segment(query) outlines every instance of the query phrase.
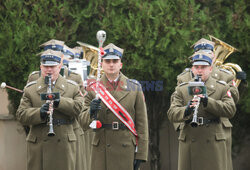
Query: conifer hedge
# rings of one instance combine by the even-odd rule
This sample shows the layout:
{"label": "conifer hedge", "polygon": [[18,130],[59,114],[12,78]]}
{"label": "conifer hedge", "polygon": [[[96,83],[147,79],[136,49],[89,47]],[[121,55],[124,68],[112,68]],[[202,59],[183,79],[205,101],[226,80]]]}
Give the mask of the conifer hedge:
{"label": "conifer hedge", "polygon": [[[150,136],[152,145],[156,146],[156,151],[159,140],[159,129],[163,120],[167,118],[166,113],[169,106],[170,95],[174,90],[176,83],[176,76],[181,73],[183,69],[190,66],[188,59],[193,51],[190,47],[193,43],[203,37],[208,39],[208,33],[226,42],[239,49],[240,52],[234,53],[226,61],[239,64],[250,76],[249,66],[250,62],[249,54],[250,48],[250,18],[249,14],[250,8],[250,4],[245,0],[232,0],[228,1],[216,0],[212,1],[198,0],[98,0],[91,1],[87,0],[1,0],[0,5],[0,81],[21,89],[25,86],[29,72],[39,69],[39,57],[35,55],[40,52],[39,45],[53,38],[65,41],[68,46],[73,47],[77,45],[75,41],[82,41],[97,46],[96,32],[101,29],[105,30],[107,34],[105,45],[111,42],[120,47],[125,49],[123,62],[124,66],[122,71],[129,77],[142,81],[163,81],[163,87],[162,91],[145,90],[145,96],[148,108],[148,114],[150,126]],[[233,120],[236,125],[234,132],[238,132],[242,127],[246,131],[249,120],[250,106],[250,94],[246,92],[238,105],[238,113]],[[9,97],[13,104],[15,110],[19,104],[21,94],[14,91],[8,90]],[[156,161],[152,162],[152,167],[159,162],[159,154],[156,154]]]}

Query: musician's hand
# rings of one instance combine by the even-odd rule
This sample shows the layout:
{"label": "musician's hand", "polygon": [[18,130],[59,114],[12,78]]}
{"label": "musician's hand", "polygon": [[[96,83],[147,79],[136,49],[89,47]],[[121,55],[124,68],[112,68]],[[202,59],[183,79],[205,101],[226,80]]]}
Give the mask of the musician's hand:
{"label": "musician's hand", "polygon": [[93,99],[90,104],[90,117],[92,118],[98,110],[101,110],[101,104],[100,106],[101,100],[102,99]]}
{"label": "musician's hand", "polygon": [[54,102],[54,108],[57,108],[59,106],[60,100],[61,99],[55,99]]}
{"label": "musician's hand", "polygon": [[199,96],[201,100],[200,100],[203,104],[204,107],[207,107],[208,102],[208,98],[207,94],[203,95],[197,95]]}
{"label": "musician's hand", "polygon": [[191,114],[194,110],[194,108],[195,106],[193,101],[189,101],[187,105],[184,113],[184,117],[191,115]]}
{"label": "musician's hand", "polygon": [[45,120],[47,117],[49,113],[48,110],[49,112],[49,103],[46,103],[42,105],[40,109],[40,116],[42,120]]}
{"label": "musician's hand", "polygon": [[136,159],[134,161],[134,170],[138,170],[140,166],[141,163],[145,161],[137,159]]}

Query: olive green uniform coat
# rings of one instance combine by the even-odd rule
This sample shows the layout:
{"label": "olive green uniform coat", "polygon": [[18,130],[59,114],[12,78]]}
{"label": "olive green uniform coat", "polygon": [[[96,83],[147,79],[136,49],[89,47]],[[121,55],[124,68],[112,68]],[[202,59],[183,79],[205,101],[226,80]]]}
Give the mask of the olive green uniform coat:
{"label": "olive green uniform coat", "polygon": [[[119,83],[114,89],[107,79],[104,74],[100,80],[111,94],[128,112],[134,121],[135,125],[138,135],[138,149],[135,153],[136,145],[136,138],[131,131],[127,129],[123,129],[115,130],[104,128],[97,129],[95,133],[94,139],[92,143],[93,147],[91,159],[91,170],[133,170],[133,163],[134,159],[147,160],[148,152],[148,124],[147,117],[146,106],[143,93],[140,84],[136,81],[130,80],[122,74],[120,73]],[[80,123],[84,129],[89,128],[89,125],[92,121],[89,114],[90,104],[96,95],[93,91],[88,89],[88,93],[85,98],[85,102],[84,111],[80,115]],[[112,122],[117,122],[122,123],[102,102],[101,105],[102,109],[98,113],[98,120],[100,120],[102,124],[112,124]]]}
{"label": "olive green uniform coat", "polygon": [[77,117],[81,111],[83,106],[83,98],[80,94],[78,85],[75,82],[65,79],[60,75],[56,81],[55,86],[52,90],[52,92],[60,92],[60,102],[57,108],[54,109],[53,114],[53,119],[62,119],[68,121],[73,121],[73,124],[54,125],[54,131],[56,135],[52,137],[48,137],[47,134],[49,130],[49,126],[47,125],[46,120],[42,120],[40,117],[40,108],[45,102],[40,99],[40,93],[47,93],[47,85],[44,84],[44,78],[41,77],[36,81],[29,83],[24,89],[24,93],[21,100],[19,107],[17,111],[17,119],[24,125],[30,126],[30,130],[26,140],[27,140],[27,150],[28,154],[27,162],[28,160],[27,167],[28,170],[53,170],[57,169],[64,170],[75,170],[76,166],[76,136],[74,132],[74,127],[73,125],[76,121],[75,117]]}
{"label": "olive green uniform coat", "polygon": [[[77,140],[75,143],[76,145],[76,170],[88,170],[89,161],[87,161],[88,156],[90,152],[85,152],[89,150],[90,145],[86,146],[88,138],[84,137],[87,135],[85,133],[80,126],[77,119],[73,124],[74,133],[75,133]],[[80,75],[76,73],[69,71],[68,68],[65,67],[65,68],[60,71],[65,71],[62,73],[60,72],[61,75],[65,78],[69,80],[71,80],[75,82],[79,85],[81,91],[81,95],[83,95],[85,94],[85,90],[84,88],[82,79]],[[29,83],[33,81],[36,81],[41,75],[40,71],[34,71],[29,75],[27,83]]]}
{"label": "olive green uniform coat", "polygon": [[[234,86],[234,78],[235,78],[232,73],[224,69],[220,69],[217,67],[213,66],[213,69],[211,75],[214,78],[218,80],[221,80],[225,82],[230,86],[230,90],[235,103],[236,105],[239,100],[239,94],[238,90],[236,86]],[[227,146],[228,152],[228,157],[231,159],[229,160],[228,161],[228,167],[231,167],[230,170],[234,169],[233,168],[231,156],[231,148],[232,144],[231,129],[232,125],[228,119],[229,118],[221,118],[221,122],[222,121],[225,128],[226,128],[227,136],[226,134],[227,139],[226,139],[228,147]],[[185,71],[178,76],[177,77],[177,85],[181,84],[181,83],[190,81],[192,78],[193,77],[191,69],[186,68]],[[174,127],[178,132],[179,123],[174,123]]]}
{"label": "olive green uniform coat", "polygon": [[[230,87],[224,82],[218,81],[210,76],[210,78],[206,81],[205,86],[207,87],[208,103],[207,107],[204,107],[201,102],[198,111],[198,116],[200,116],[208,119],[212,119],[219,118],[221,122],[217,123],[212,123],[196,127],[198,128],[192,128],[188,123],[187,125],[184,121],[188,119],[192,119],[192,113],[190,116],[184,117],[185,108],[187,104],[193,97],[188,94],[188,83],[183,83],[178,86],[177,87],[172,98],[170,109],[168,111],[168,116],[171,122],[182,122],[180,126],[179,145],[179,149],[178,170],[231,170],[231,165],[227,162],[231,160],[231,156],[228,155],[228,145],[226,140],[229,134],[228,131],[231,130],[231,124],[228,119],[233,117],[235,113],[236,109],[235,104],[232,97],[229,97],[230,95],[229,91]],[[222,119],[226,119],[223,122]]]}

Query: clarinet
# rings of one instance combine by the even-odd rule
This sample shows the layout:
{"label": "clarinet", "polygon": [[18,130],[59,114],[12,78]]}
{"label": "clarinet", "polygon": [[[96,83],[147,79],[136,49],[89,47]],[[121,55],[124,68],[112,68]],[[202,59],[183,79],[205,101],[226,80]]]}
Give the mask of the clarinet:
{"label": "clarinet", "polygon": [[199,124],[198,120],[196,119],[198,119],[197,116],[199,106],[200,102],[200,96],[199,98],[196,94],[194,97],[194,99],[197,99],[197,105],[196,105],[194,110],[192,122],[189,124],[193,127],[197,127]]}
{"label": "clarinet", "polygon": [[[201,79],[201,75],[197,75],[195,78],[196,86],[195,85],[193,89],[192,90],[192,91],[195,95],[194,94],[193,100],[197,100],[197,103],[194,109],[193,118],[191,124],[190,122],[191,127],[196,127],[201,123],[198,120],[198,109],[200,104],[201,98],[197,96],[199,95],[197,94],[202,94],[203,90],[202,91],[202,87],[204,87],[204,84]],[[198,82],[199,84],[199,85],[197,84]]]}
{"label": "clarinet", "polygon": [[[47,135],[50,136],[55,136],[55,134],[53,128],[53,100],[48,100],[45,102],[50,103],[49,108],[49,118],[48,123],[49,127],[49,131]],[[48,83],[47,94],[52,96],[51,94],[52,92],[52,85],[51,76],[49,73],[47,77],[48,79]],[[49,96],[48,96],[49,98],[51,97]]]}

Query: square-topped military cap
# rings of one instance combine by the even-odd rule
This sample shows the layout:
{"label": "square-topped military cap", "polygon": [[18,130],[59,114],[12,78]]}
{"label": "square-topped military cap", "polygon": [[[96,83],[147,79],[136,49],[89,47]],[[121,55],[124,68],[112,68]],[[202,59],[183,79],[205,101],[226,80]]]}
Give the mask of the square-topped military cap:
{"label": "square-topped military cap", "polygon": [[66,45],[63,46],[63,51],[62,51],[64,55],[65,58],[70,59],[74,58],[75,52],[74,54],[74,50]]}
{"label": "square-topped military cap", "polygon": [[69,60],[67,59],[63,59],[63,65],[68,67],[69,64]]}
{"label": "square-topped military cap", "polygon": [[[197,52],[201,51],[199,52],[204,52],[208,54],[208,55],[212,57],[211,59],[213,60],[214,56],[214,52],[210,50],[201,50],[197,51]],[[194,55],[193,53],[190,57],[189,55],[189,60],[190,58],[191,62]],[[196,53],[196,52],[195,51],[195,53]]]}
{"label": "square-topped military cap", "polygon": [[83,58],[83,51],[82,47],[78,46],[77,46],[73,48],[74,54],[74,58]]}
{"label": "square-topped military cap", "polygon": [[56,51],[49,49],[41,53],[41,64],[45,66],[55,66],[60,64],[63,57],[63,53],[59,51]]}
{"label": "square-topped military cap", "polygon": [[204,38],[201,38],[201,39],[196,42],[196,43],[191,46],[192,47],[194,48],[194,51],[204,50],[208,50],[213,51],[214,47],[214,45],[215,43],[211,41]]}
{"label": "square-topped military cap", "polygon": [[192,64],[195,65],[211,65],[212,63],[212,58],[213,58],[212,54],[210,54],[201,50],[199,51],[194,53],[192,57]]}
{"label": "square-topped military cap", "polygon": [[40,47],[43,47],[45,51],[46,50],[51,49],[57,51],[62,51],[64,46],[64,41],[56,40],[54,39],[52,39],[40,45]]}
{"label": "square-topped military cap", "polygon": [[104,59],[122,59],[123,52],[124,50],[118,47],[111,43],[109,44],[108,45],[104,47],[105,55],[101,57]]}

